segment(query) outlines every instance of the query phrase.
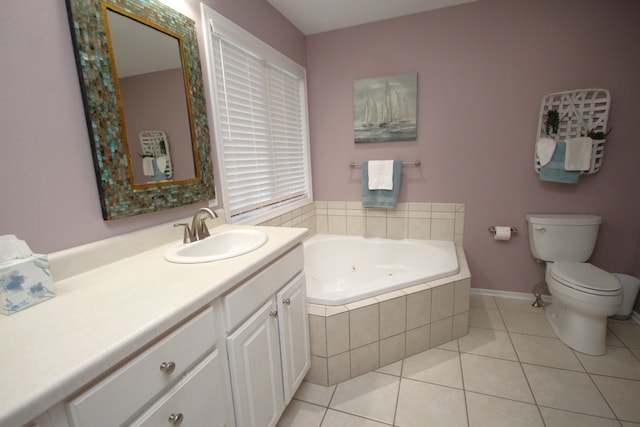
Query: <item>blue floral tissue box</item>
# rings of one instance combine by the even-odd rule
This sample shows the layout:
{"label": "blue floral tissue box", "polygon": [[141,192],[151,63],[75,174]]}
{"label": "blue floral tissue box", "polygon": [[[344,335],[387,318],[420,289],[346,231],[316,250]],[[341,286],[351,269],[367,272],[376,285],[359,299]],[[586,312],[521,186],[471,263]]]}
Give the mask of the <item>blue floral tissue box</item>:
{"label": "blue floral tissue box", "polygon": [[0,313],[9,315],[49,299],[55,296],[55,292],[48,260],[46,255],[37,255],[35,254],[27,258],[16,259],[0,263]]}

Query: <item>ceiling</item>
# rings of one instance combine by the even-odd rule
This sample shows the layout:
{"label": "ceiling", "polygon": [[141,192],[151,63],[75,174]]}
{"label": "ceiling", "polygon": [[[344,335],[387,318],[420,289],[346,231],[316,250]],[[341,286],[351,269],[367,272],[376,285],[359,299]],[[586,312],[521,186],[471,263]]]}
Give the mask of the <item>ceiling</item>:
{"label": "ceiling", "polygon": [[357,25],[426,11],[470,2],[478,0],[266,0],[298,28],[304,35],[309,35]]}

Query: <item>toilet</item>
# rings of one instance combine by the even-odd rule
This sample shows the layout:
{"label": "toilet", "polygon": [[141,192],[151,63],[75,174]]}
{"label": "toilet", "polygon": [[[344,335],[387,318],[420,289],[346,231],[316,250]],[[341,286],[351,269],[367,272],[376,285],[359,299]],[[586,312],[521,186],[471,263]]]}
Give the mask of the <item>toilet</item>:
{"label": "toilet", "polygon": [[599,227],[602,221],[601,217],[592,215],[527,214],[530,250],[535,258],[546,263],[545,279],[552,298],[551,303],[545,310],[546,317],[557,336],[570,347],[580,352],[590,355],[603,355],[606,351],[606,333],[607,317],[616,313],[623,303],[623,293],[622,286],[615,276],[587,262],[595,246]]}

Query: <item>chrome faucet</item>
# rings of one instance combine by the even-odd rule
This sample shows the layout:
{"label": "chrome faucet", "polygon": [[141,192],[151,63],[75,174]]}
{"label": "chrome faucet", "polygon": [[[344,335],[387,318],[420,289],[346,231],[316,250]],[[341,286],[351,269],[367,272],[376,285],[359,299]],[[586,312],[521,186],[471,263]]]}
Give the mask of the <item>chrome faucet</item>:
{"label": "chrome faucet", "polygon": [[183,243],[188,243],[200,240],[210,236],[210,234],[206,224],[206,219],[213,219],[218,218],[218,215],[212,210],[208,208],[201,208],[196,211],[193,217],[191,225],[184,223],[180,223],[174,224],[174,227],[185,226],[183,239]]}

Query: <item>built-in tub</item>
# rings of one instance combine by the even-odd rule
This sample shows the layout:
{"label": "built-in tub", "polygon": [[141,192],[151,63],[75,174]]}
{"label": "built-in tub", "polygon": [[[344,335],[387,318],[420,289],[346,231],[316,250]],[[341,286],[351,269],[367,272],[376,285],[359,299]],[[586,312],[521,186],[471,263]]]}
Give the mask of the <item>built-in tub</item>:
{"label": "built-in tub", "polygon": [[441,278],[457,274],[460,270],[454,243],[450,241],[428,240],[394,240],[378,238],[367,238],[352,236],[326,235],[318,234],[307,240],[304,245],[304,251],[307,293],[307,302],[331,306],[347,304],[359,300]]}
{"label": "built-in tub", "polygon": [[407,240],[395,240],[332,235],[316,235],[306,241],[304,246],[311,348],[311,367],[306,377],[307,381],[325,386],[333,385],[461,337],[467,334],[471,278],[464,251],[449,241]]}

